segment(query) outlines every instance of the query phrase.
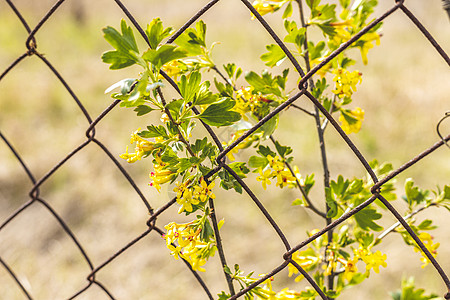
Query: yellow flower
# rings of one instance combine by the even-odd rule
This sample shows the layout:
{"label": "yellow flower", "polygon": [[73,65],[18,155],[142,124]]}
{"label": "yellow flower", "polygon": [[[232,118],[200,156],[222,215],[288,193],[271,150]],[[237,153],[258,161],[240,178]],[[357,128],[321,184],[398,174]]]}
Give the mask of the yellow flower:
{"label": "yellow flower", "polygon": [[128,147],[127,145],[125,153],[121,154],[119,157],[123,159],[126,159],[128,163],[133,163],[140,159],[144,156],[149,154],[149,153],[155,149],[155,142],[146,140],[139,136],[138,133],[139,132],[141,128],[138,128],[136,131],[131,134],[130,144],[136,143],[135,149],[135,153],[129,153]]}
{"label": "yellow flower", "polygon": [[356,133],[360,131],[362,124],[363,119],[364,121],[364,112],[365,111],[358,107],[353,110],[349,110],[341,109],[341,114],[339,118],[340,123],[341,121],[341,126],[345,133],[349,134],[352,133]]}
{"label": "yellow flower", "polygon": [[270,155],[268,155],[267,158],[269,162],[270,167],[277,172],[280,171],[284,170],[284,163],[278,155],[277,155],[274,157],[273,157]]}
{"label": "yellow flower", "polygon": [[[186,260],[191,266],[194,271],[206,271],[201,267],[205,264],[208,257],[213,255],[215,251],[210,251],[211,248],[215,247],[214,243],[201,241],[200,236],[201,228],[195,229],[195,225],[194,222],[179,224],[172,222],[163,227],[167,230],[163,237],[166,241],[167,248],[171,251],[171,255],[177,259],[180,257]],[[174,244],[178,242],[178,245]]]}
{"label": "yellow flower", "polygon": [[128,150],[128,146],[126,146],[126,150],[125,153],[121,154],[119,157],[123,159],[127,160],[128,163],[133,163],[140,159],[141,157],[135,153],[129,153]]}
{"label": "yellow flower", "polygon": [[178,259],[179,257],[183,257],[182,250],[183,249],[179,246],[174,246],[171,244],[167,246],[170,251],[171,249],[171,255],[173,255],[175,259]]}
{"label": "yellow flower", "polygon": [[[433,238],[429,233],[425,232],[421,232],[418,236],[424,244],[427,249],[428,249],[434,258],[437,254],[437,250],[440,245],[440,243],[433,243]],[[428,258],[417,245],[416,245],[414,249],[417,252],[421,252],[422,256],[420,260],[424,264],[420,267],[423,268],[428,265],[430,261]]]}
{"label": "yellow flower", "polygon": [[[261,15],[265,15],[265,14],[274,12],[282,7],[289,0],[274,0],[270,1],[264,0],[255,0],[252,5]],[[254,15],[253,17],[252,15],[252,20],[255,19]]]}
{"label": "yellow flower", "polygon": [[154,165],[155,171],[150,173],[149,176],[151,180],[152,181],[148,185],[155,187],[158,191],[159,193],[160,189],[160,184],[163,184],[168,182],[172,180],[176,174],[169,170],[165,170],[163,169],[164,165]]}
{"label": "yellow flower", "polygon": [[301,296],[301,293],[291,290],[288,289],[290,288],[284,288],[284,289],[277,293],[276,294],[274,298],[270,298],[268,299],[281,300],[286,300],[299,299],[303,299],[299,296]]}
{"label": "yellow flower", "polygon": [[266,186],[271,184],[270,178],[272,177],[271,172],[271,170],[267,169],[267,170],[263,172],[262,168],[259,168],[259,174],[261,175],[256,178],[257,181],[261,181],[262,185],[264,189],[265,191],[266,189],[268,187]]}
{"label": "yellow flower", "polygon": [[181,205],[178,211],[179,214],[185,211],[190,212],[194,211],[192,205],[195,205],[199,203],[199,201],[195,198],[192,197],[192,191],[189,189],[185,189],[183,193],[182,192],[182,197],[177,197],[176,202]]}
{"label": "yellow flower", "polygon": [[292,175],[289,169],[285,168],[283,171],[279,171],[276,173],[277,181],[276,186],[278,186],[281,188],[282,188],[288,185],[293,186],[293,185],[295,182],[295,177],[293,176]]}
{"label": "yellow flower", "polygon": [[347,97],[351,97],[354,91],[356,93],[356,84],[363,82],[361,76],[363,74],[358,71],[349,72],[347,69],[339,68],[332,71],[335,76],[333,80],[335,83],[335,90],[331,91],[335,94],[340,98]]}
{"label": "yellow flower", "polygon": [[[314,252],[313,248],[309,248],[307,249],[302,251],[298,251],[293,254],[292,259],[302,267],[305,271],[309,271],[315,268],[319,263],[322,258],[321,257],[321,256]],[[294,266],[291,264],[288,265],[289,274],[288,276],[290,277],[295,274],[299,273],[298,269]],[[300,275],[295,278],[297,282],[302,280],[304,275]]]}
{"label": "yellow flower", "polygon": [[382,254],[381,251],[376,251],[375,253],[371,253],[369,250],[368,253],[362,257],[361,258],[366,264],[366,272],[370,271],[370,269],[372,269],[377,273],[379,273],[379,266],[381,266],[386,267],[387,265],[385,261],[387,257],[386,254]]}
{"label": "yellow flower", "polygon": [[216,183],[212,182],[208,185],[202,176],[198,185],[187,186],[191,183],[190,182],[182,183],[183,184],[176,183],[177,186],[173,189],[177,194],[176,202],[182,206],[179,209],[178,213],[181,213],[185,211],[189,212],[193,212],[193,205],[197,205],[205,202],[210,198],[215,199],[215,195],[212,190]]}
{"label": "yellow flower", "polygon": [[232,148],[227,154],[227,158],[231,161],[235,161],[234,153],[235,154],[237,154],[239,151],[240,150],[236,147]]}
{"label": "yellow flower", "polygon": [[374,47],[372,41],[376,41],[376,45],[380,45],[380,35],[375,32],[371,32],[373,33],[368,33],[362,36],[362,37],[359,41],[361,45],[359,46],[362,58],[363,63],[366,65],[368,62],[367,54],[370,49]]}
{"label": "yellow flower", "polygon": [[176,60],[174,60],[166,64],[162,67],[162,69],[167,75],[175,80],[177,79],[177,77],[183,73],[180,62]]}
{"label": "yellow flower", "polygon": [[[323,78],[331,68],[332,67],[332,63],[330,62],[328,63],[327,63],[317,71],[317,74],[321,76]],[[313,60],[311,62],[312,65],[315,66],[321,63],[326,57],[318,57],[320,58],[316,58]]]}
{"label": "yellow flower", "polygon": [[354,275],[358,273],[358,269],[356,265],[359,259],[357,256],[354,256],[353,259],[351,259],[347,261],[344,259],[340,257],[338,260],[345,268],[343,275],[342,273],[342,278],[350,282]]}
{"label": "yellow flower", "polygon": [[208,200],[208,198],[216,199],[215,198],[215,194],[212,193],[212,188],[214,188],[215,184],[216,183],[212,182],[208,185],[204,179],[203,176],[200,181],[200,185],[194,186],[194,195],[200,202],[204,202]]}

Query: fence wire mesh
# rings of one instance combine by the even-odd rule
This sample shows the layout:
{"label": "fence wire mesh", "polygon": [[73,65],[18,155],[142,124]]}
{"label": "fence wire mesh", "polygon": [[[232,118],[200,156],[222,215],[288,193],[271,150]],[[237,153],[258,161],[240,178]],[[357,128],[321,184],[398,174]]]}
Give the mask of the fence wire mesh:
{"label": "fence wire mesh", "polygon": [[[392,7],[342,45],[319,64],[310,70],[304,70],[265,19],[254,8],[248,0],[236,0],[234,5],[244,5],[254,16],[284,52],[298,73],[299,82],[297,93],[270,113],[233,143],[224,149],[218,136],[211,128],[204,124],[208,133],[221,151],[217,159],[220,166],[212,171],[207,177],[211,176],[222,169],[226,169],[239,183],[276,232],[285,249],[284,253],[279,254],[280,263],[271,270],[266,270],[266,274],[257,281],[241,291],[235,291],[230,276],[224,273],[232,299],[236,299],[274,275],[287,268],[288,264],[293,264],[323,299],[328,299],[312,277],[298,264],[292,258],[292,254],[328,232],[378,199],[391,213],[411,236],[426,255],[441,278],[446,289],[450,291],[450,280],[445,271],[401,215],[379,192],[382,186],[444,145],[449,146],[450,135],[443,135],[439,127],[448,114],[439,122],[437,129],[440,140],[382,179],[378,178],[362,153],[331,115],[311,93],[309,89],[311,85],[309,80],[321,68],[359,39],[372,28],[396,12],[402,13],[417,27],[443,60],[443,64],[450,65],[450,58],[417,17],[409,10],[405,1],[393,1]],[[0,75],[0,82],[6,78],[10,72],[31,57],[36,57],[53,73],[83,114],[88,124],[85,129],[85,140],[78,146],[72,150],[42,176],[38,176],[27,164],[26,160],[14,146],[14,140],[9,138],[7,132],[0,131],[0,135],[3,145],[14,156],[32,184],[32,188],[28,191],[29,199],[18,209],[1,222],[0,231],[4,230],[22,215],[36,206],[41,206],[52,215],[72,242],[81,258],[89,267],[84,286],[75,290],[66,298],[73,299],[81,296],[94,287],[99,288],[106,297],[116,299],[110,288],[99,279],[103,270],[116,262],[120,256],[129,251],[149,235],[164,235],[164,230],[157,226],[157,219],[177,202],[175,198],[156,209],[140,189],[133,178],[104,143],[96,135],[96,128],[119,104],[118,100],[114,102],[96,117],[92,117],[88,110],[58,70],[44,54],[45,49],[40,50],[37,35],[61,7],[65,0],[58,0],[33,29],[12,0],[5,0],[9,9],[20,21],[27,33],[25,42],[26,51],[15,59]],[[372,196],[361,204],[332,222],[303,241],[289,241],[285,234],[255,193],[250,188],[225,162],[225,155],[231,151],[270,119],[300,99],[311,102],[328,120],[370,176],[374,183],[371,189]],[[141,200],[150,215],[146,223],[146,229],[139,235],[132,239],[108,258],[100,262],[94,262],[88,250],[74,233],[68,223],[46,198],[43,185],[58,175],[60,169],[74,159],[79,152],[85,151],[90,144],[96,145],[121,173]],[[26,298],[34,299],[29,287],[21,281],[19,274],[0,256],[0,262],[4,270],[9,274],[16,289],[20,289]],[[221,0],[213,0],[208,3],[186,22],[166,43],[171,43],[183,32]],[[126,16],[146,41],[146,35],[133,15],[121,1],[115,0],[115,4]],[[191,272],[209,299],[214,299],[212,293],[200,275],[185,261],[186,266]],[[222,265],[226,264],[225,255],[220,236],[216,230],[217,245]],[[163,73],[167,82],[177,90],[176,83]],[[213,223],[217,227],[215,211],[212,215]],[[214,208],[214,200],[210,199],[209,205]],[[449,291],[443,297],[450,299]],[[14,248],[15,244],[6,246]]]}

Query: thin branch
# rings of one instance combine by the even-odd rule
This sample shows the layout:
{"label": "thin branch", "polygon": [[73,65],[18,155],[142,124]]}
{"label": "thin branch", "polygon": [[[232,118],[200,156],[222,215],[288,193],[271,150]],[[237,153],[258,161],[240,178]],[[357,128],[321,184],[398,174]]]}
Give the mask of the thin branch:
{"label": "thin branch", "polygon": [[185,144],[187,150],[191,156],[196,157],[195,153],[192,150],[189,143],[186,140],[181,132],[179,128],[179,124],[174,120],[169,110],[166,106],[166,102],[164,97],[161,91],[160,87],[158,87],[157,90],[159,96],[164,107],[164,110],[168,117],[171,122],[175,125],[178,132],[178,136],[181,142]]}
{"label": "thin branch", "polygon": [[[391,226],[379,235],[376,240],[380,240],[382,239],[392,232],[398,227],[402,224],[398,221]],[[432,203],[427,206],[422,207],[418,209],[417,209],[404,217],[403,218],[405,221],[411,218],[415,215],[424,210],[432,206],[436,206],[438,204],[434,203]]]}
{"label": "thin branch", "polygon": [[[306,192],[303,187],[298,180],[295,173],[292,168],[288,162],[285,162],[285,163],[291,174],[295,179],[296,180],[296,184],[305,200],[307,202],[308,206],[305,206],[305,207],[310,209],[316,213],[317,214],[325,218],[326,218],[326,213],[322,212],[317,209],[309,198]],[[276,142],[276,141],[271,134],[270,139],[272,141],[274,145]]]}
{"label": "thin branch", "polygon": [[[329,114],[332,114],[334,109],[334,104],[336,100],[337,96],[336,94],[335,94],[332,101],[331,106],[330,104]],[[326,128],[329,122],[330,121],[326,118],[322,124],[321,128],[324,132]]]}
{"label": "thin branch", "polygon": [[232,86],[234,91],[235,91],[238,89],[232,84],[231,79],[225,77],[223,73],[218,69],[216,65],[214,65],[214,66],[210,68],[213,69],[224,81]]}
{"label": "thin branch", "polygon": [[313,117],[315,117],[315,113],[309,111],[295,104],[292,104],[291,106],[302,111],[303,112]]}
{"label": "thin branch", "polygon": [[[324,137],[324,131],[322,128],[318,107],[315,105],[315,118],[317,131],[320,145],[320,149],[323,169],[324,183],[324,188],[328,189],[330,185],[330,177]],[[307,73],[309,73],[311,69],[308,48],[308,42],[307,33],[305,30],[305,37],[303,45],[304,53],[304,58],[306,66]],[[306,24],[304,16],[304,12],[302,4],[302,0],[296,0],[298,4],[299,8],[300,19],[302,27],[306,28]],[[328,279],[327,286],[329,290],[333,290],[334,286],[334,276],[333,272],[326,278]],[[327,247],[332,244],[333,234],[333,229],[330,229],[327,234],[327,239],[328,243]],[[310,90],[314,89],[314,83],[311,76],[308,80]],[[331,218],[326,218],[326,222],[327,226],[331,224],[332,221]],[[326,211],[328,215],[330,209],[327,203],[326,205]]]}
{"label": "thin branch", "polygon": [[[228,266],[226,260],[221,238],[219,231],[218,224],[215,212],[214,206],[214,202],[212,198],[209,198],[209,204],[211,211],[210,216],[213,226],[216,243],[216,244],[224,273],[228,286],[231,296],[235,295],[235,292],[233,284],[233,280],[231,276],[226,272],[225,271],[224,266]],[[209,184],[209,181],[206,182]]]}

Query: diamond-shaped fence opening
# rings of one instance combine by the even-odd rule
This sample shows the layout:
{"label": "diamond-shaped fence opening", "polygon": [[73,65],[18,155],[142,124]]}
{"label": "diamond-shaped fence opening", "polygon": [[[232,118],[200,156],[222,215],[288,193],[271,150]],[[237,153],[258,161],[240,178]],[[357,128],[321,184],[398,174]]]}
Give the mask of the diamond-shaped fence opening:
{"label": "diamond-shaped fence opening", "polygon": [[[85,81],[97,81],[101,89],[111,81],[95,76],[95,69],[102,65],[99,61],[92,61],[92,68],[67,69],[68,61],[83,59],[82,51],[87,49],[83,35],[100,35],[89,31],[85,21],[95,9],[110,5],[113,23],[120,15],[126,17],[145,40],[140,20],[153,18],[152,6],[158,5],[161,10],[174,10],[175,20],[188,19],[166,43],[171,43],[180,34],[202,17],[220,18],[219,6],[226,1],[212,0],[197,11],[190,5],[182,5],[186,10],[175,7],[168,1],[161,3],[127,3],[116,0],[93,4],[64,0],[37,6],[35,2],[26,10],[23,1],[6,0],[0,7],[1,16],[11,27],[2,39],[6,59],[1,58],[0,83],[7,82],[11,89],[0,93],[0,108],[8,108],[10,124],[3,123],[4,112],[0,110],[0,152],[4,158],[5,182],[1,184],[0,256],[2,292],[4,299],[32,298],[36,295],[43,299],[77,298],[180,299],[215,298],[216,291],[227,290],[234,300],[293,264],[322,299],[328,299],[313,278],[292,259],[292,255],[377,200],[385,206],[393,219],[403,226],[431,261],[435,272],[441,279],[446,290],[450,289],[450,282],[445,271],[396,209],[379,192],[385,184],[439,149],[447,147],[450,136],[438,130],[439,139],[418,154],[406,151],[410,160],[382,179],[378,179],[368,162],[367,154],[352,141],[333,117],[311,93],[309,80],[321,68],[380,22],[386,22],[395,14],[403,14],[408,23],[417,28],[445,66],[450,65],[450,58],[418,18],[409,10],[407,1],[392,1],[371,23],[310,70],[304,69],[278,36],[270,23],[255,10],[249,0],[234,1],[235,9],[255,16],[252,26],[259,26],[263,34],[281,47],[297,74],[291,74],[299,84],[289,99],[263,118],[232,144],[224,148],[221,143],[226,132],[205,127],[207,133],[221,151],[217,159],[219,166],[214,172],[226,169],[244,189],[243,196],[226,196],[239,211],[223,207],[219,200],[209,200],[212,222],[217,228],[217,217],[223,209],[237,217],[228,225],[232,233],[216,234],[218,253],[215,263],[218,271],[236,255],[254,256],[265,261],[260,280],[237,292],[229,275],[221,270],[207,277],[193,270],[187,261],[170,259],[161,238],[164,233],[161,223],[171,219],[166,215],[176,212],[174,198],[150,194],[139,187],[146,185],[139,176],[144,170],[124,166],[117,158],[117,141],[124,139],[105,136],[116,134],[105,120],[109,118],[116,123],[123,122],[121,113],[117,113],[118,101],[112,103],[102,111],[102,102],[91,97],[83,88]],[[285,221],[275,211],[279,206],[261,199],[262,195],[233,171],[223,158],[246,138],[276,115],[299,102],[306,103],[321,112],[327,119],[340,143],[344,143],[358,166],[366,171],[375,183],[371,189],[372,195],[361,204],[306,238],[285,229]],[[40,136],[49,151],[34,153],[36,139],[28,140],[27,135]],[[28,10],[39,8],[44,16],[33,22]],[[67,28],[58,28],[60,20],[70,15],[76,25],[63,23]],[[176,84],[163,72],[167,85],[177,90]],[[120,126],[128,128],[140,125],[138,120]],[[241,39],[249,44],[258,36],[248,36]],[[252,228],[250,232],[242,233],[240,228],[247,225]],[[40,33],[47,30],[52,33],[41,40]],[[310,208],[320,214],[320,209],[310,202]],[[28,60],[38,61],[35,65],[27,65]],[[239,58],[239,52],[232,52],[230,56]],[[67,31],[79,36],[64,36]],[[31,105],[33,113],[23,110]],[[190,10],[194,12],[192,16],[185,15]],[[69,109],[65,101],[70,101],[72,105]],[[308,214],[296,215],[308,219]],[[249,219],[258,225],[247,224]],[[444,297],[450,299],[449,292]]]}

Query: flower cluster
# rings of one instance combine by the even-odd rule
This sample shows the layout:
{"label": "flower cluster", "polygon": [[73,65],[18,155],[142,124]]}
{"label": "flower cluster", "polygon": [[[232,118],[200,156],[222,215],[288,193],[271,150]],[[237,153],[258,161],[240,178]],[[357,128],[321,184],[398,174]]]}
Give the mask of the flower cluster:
{"label": "flower cluster", "polygon": [[201,228],[197,227],[195,223],[193,222],[183,224],[179,224],[172,222],[163,227],[167,230],[163,237],[165,239],[167,248],[171,251],[171,256],[172,254],[176,260],[180,257],[187,261],[195,271],[200,271],[204,272],[206,270],[202,267],[206,262],[207,258],[214,255],[216,245],[212,241],[205,242],[200,239]]}
{"label": "flower cluster", "polygon": [[155,151],[155,142],[149,141],[144,139],[138,135],[138,133],[141,129],[142,128],[138,128],[136,131],[131,134],[130,144],[136,143],[135,149],[135,153],[129,153],[128,150],[128,146],[126,146],[126,152],[120,155],[120,158],[127,160],[128,163],[133,163],[139,160],[143,157],[149,155],[154,149]]}
{"label": "flower cluster", "polygon": [[[433,238],[429,233],[425,232],[421,232],[418,236],[424,244],[425,246],[433,256],[434,258],[437,254],[437,250],[440,245],[440,243],[433,243]],[[428,258],[420,248],[414,242],[415,248],[414,246],[414,251],[419,252],[422,254],[421,261],[423,264],[421,267],[423,268],[428,265],[430,261]]]}
{"label": "flower cluster", "polygon": [[170,170],[166,169],[167,165],[167,164],[163,162],[158,152],[153,155],[154,159],[153,163],[154,171],[150,172],[149,176],[151,181],[150,181],[149,185],[155,187],[158,191],[159,192],[161,187],[160,186],[160,185],[168,182],[174,179],[174,178],[178,175]]}
{"label": "flower cluster", "polygon": [[[360,22],[363,18],[357,11],[350,14],[348,9],[343,9],[340,15],[341,21],[336,21],[329,24],[334,28],[334,34],[330,38],[328,45],[331,49],[336,49],[342,44],[350,40],[353,35],[358,32],[366,25],[365,22]],[[359,48],[361,53],[362,61],[365,65],[369,62],[367,56],[369,50],[374,47],[373,42],[375,41],[376,45],[380,45],[380,33],[376,31],[370,31],[362,36],[353,47]]]}
{"label": "flower cluster", "polygon": [[331,91],[335,94],[340,98],[347,97],[351,97],[356,90],[356,84],[361,83],[362,81],[362,73],[356,70],[351,72],[343,68],[333,69],[332,73],[335,75],[333,79],[335,83],[335,90]]}
{"label": "flower cluster", "polygon": [[[306,271],[314,270],[320,263],[323,259],[322,255],[310,247],[305,250],[301,251],[297,251],[293,254],[292,259]],[[299,273],[297,268],[290,263],[288,267],[289,273],[289,277]],[[300,281],[304,278],[303,275],[300,275],[295,278],[295,281]]]}
{"label": "flower cluster", "polygon": [[[366,276],[368,277],[370,273],[371,268],[372,269],[377,273],[379,273],[379,268],[380,266],[385,267],[388,265],[385,261],[387,257],[386,254],[382,254],[382,252],[378,250],[374,253],[369,250],[369,249],[361,247],[357,248],[359,249],[354,249],[354,253],[355,257],[354,259],[359,259],[363,261],[366,265]],[[354,265],[354,260],[352,262]]]}
{"label": "flower cluster", "polygon": [[233,110],[241,114],[244,120],[249,119],[244,115],[248,112],[251,112],[254,116],[259,117],[263,117],[269,112],[270,108],[270,104],[274,101],[265,97],[259,93],[254,94],[254,89],[251,85],[240,89],[236,91],[236,104]]}
{"label": "flower cluster", "polygon": [[193,206],[201,204],[206,202],[210,198],[215,199],[215,196],[211,189],[215,186],[215,182],[207,183],[202,176],[198,184],[191,184],[189,181],[181,183],[176,183],[177,186],[173,189],[177,194],[176,199],[177,203],[181,205],[177,213],[187,212],[189,213],[193,211]]}
{"label": "flower cluster", "polygon": [[[252,5],[261,15],[264,15],[268,13],[272,13],[276,11],[282,7],[285,3],[289,2],[289,0],[269,0],[271,1],[265,0],[255,0]],[[256,17],[252,17],[253,20]]]}
{"label": "flower cluster", "polygon": [[268,184],[269,186],[271,183],[271,179],[276,178],[277,182],[276,181],[276,186],[282,188],[286,186],[294,187],[296,183],[296,177],[294,177],[289,169],[285,166],[285,162],[277,155],[274,157],[268,154],[267,159],[269,162],[268,166],[264,169],[260,168],[258,170],[260,175],[256,179],[261,182],[264,189],[266,189]]}
{"label": "flower cluster", "polygon": [[[313,245],[302,251],[296,251],[291,258],[306,271],[319,270],[322,266],[322,275],[329,276],[333,274],[337,274],[349,283],[357,276],[361,281],[370,276],[370,269],[379,274],[379,266],[386,267],[387,265],[385,261],[387,257],[379,251],[373,252],[370,250],[371,246],[364,246],[360,244],[358,248],[353,250],[353,258],[350,254],[342,255],[344,251],[338,248],[330,249],[338,245],[333,246],[326,251],[326,258],[321,253],[321,249],[328,244],[324,237],[320,237],[311,244]],[[290,264],[288,267],[290,277],[299,273],[296,267]],[[358,272],[357,262],[361,261],[366,264],[365,273]],[[295,281],[301,281],[304,277],[300,273],[295,279]],[[319,230],[313,230],[309,235],[315,234]]]}

